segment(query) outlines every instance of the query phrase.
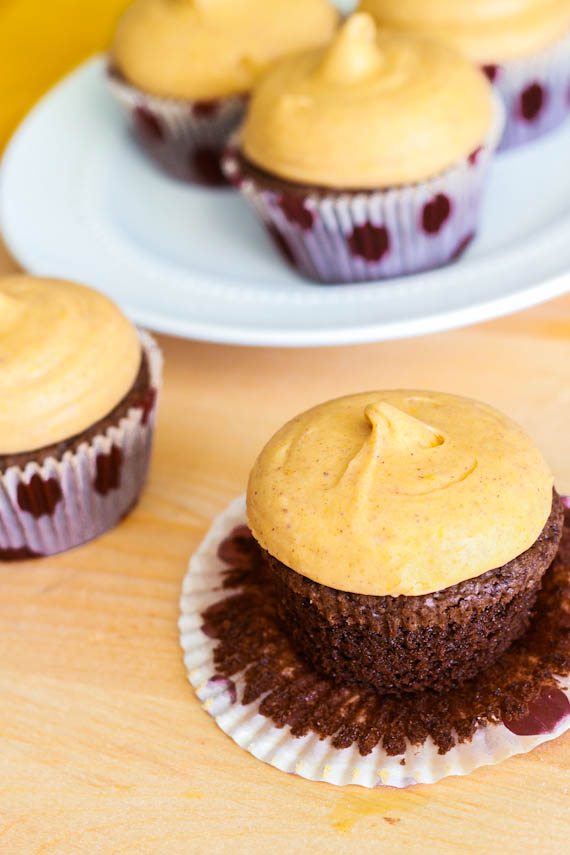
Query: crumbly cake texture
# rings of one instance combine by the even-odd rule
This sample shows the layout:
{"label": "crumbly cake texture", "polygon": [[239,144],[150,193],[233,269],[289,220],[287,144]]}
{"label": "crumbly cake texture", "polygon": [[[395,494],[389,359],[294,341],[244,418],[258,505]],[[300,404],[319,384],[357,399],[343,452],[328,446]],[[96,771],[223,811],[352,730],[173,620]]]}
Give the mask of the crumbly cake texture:
{"label": "crumbly cake texture", "polygon": [[540,536],[530,548],[507,564],[433,594],[418,596],[378,597],[338,591],[312,581],[287,567],[268,553],[263,553],[264,570],[269,571],[278,614],[301,655],[323,674],[372,686],[382,693],[414,692],[423,689],[448,689],[475,675],[498,659],[510,645],[527,630],[544,574],[552,562],[559,547],[564,518],[563,508],[558,496],[554,494],[551,513]]}
{"label": "crumbly cake texture", "polygon": [[252,754],[284,770],[331,783],[406,786],[420,782],[432,782],[450,774],[465,774],[481,765],[494,764],[559,735],[570,726],[570,704],[567,691],[570,663],[570,517],[566,510],[565,527],[557,556],[545,575],[529,629],[497,661],[474,678],[444,692],[423,691],[389,696],[370,688],[319,674],[298,652],[279,614],[264,556],[244,523],[243,501],[234,504],[216,522],[193,560],[183,588],[180,631],[189,677],[205,707],[226,733]]}

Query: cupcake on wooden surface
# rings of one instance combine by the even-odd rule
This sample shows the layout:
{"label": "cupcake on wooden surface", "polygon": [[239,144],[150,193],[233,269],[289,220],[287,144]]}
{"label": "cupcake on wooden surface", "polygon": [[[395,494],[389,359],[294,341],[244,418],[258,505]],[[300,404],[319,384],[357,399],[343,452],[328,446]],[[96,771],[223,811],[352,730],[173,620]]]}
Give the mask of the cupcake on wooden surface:
{"label": "cupcake on wooden surface", "polygon": [[360,9],[374,15],[379,24],[440,39],[457,48],[483,68],[505,103],[507,120],[502,146],[506,148],[530,141],[558,126],[568,115],[569,106],[568,93],[570,86],[570,3],[566,0],[513,0],[507,3],[490,0],[361,0]]}
{"label": "cupcake on wooden surface", "polygon": [[243,126],[223,161],[226,174],[251,202],[284,256],[309,278],[325,282],[353,282],[412,273],[443,265],[460,256],[477,231],[480,201],[490,159],[501,132],[501,111],[483,74],[457,51],[421,37],[377,31],[369,15],[357,14],[348,19],[328,47],[298,53],[275,64],[254,90]]}
{"label": "cupcake on wooden surface", "polygon": [[111,51],[111,78],[113,89],[132,118],[136,132],[151,154],[170,172],[179,177],[206,184],[222,183],[219,156],[229,133],[237,126],[243,114],[246,97],[261,74],[273,60],[293,51],[325,43],[338,24],[338,12],[328,0],[135,0],[120,20]]}
{"label": "cupcake on wooden surface", "polygon": [[539,450],[519,426],[489,406],[461,397],[429,391],[389,391],[354,395],[322,404],[290,421],[269,441],[254,465],[248,486],[247,515],[252,534],[264,551],[283,625],[304,657],[320,672],[338,679],[368,685],[382,693],[446,690],[473,676],[496,661],[527,628],[544,575],[557,553],[563,526],[563,508],[553,488],[553,477]]}
{"label": "cupcake on wooden surface", "polygon": [[138,331],[109,299],[93,290],[71,282],[19,275],[0,279],[0,398],[4,404],[0,407],[0,560],[16,560],[61,552],[96,537],[119,522],[136,505],[145,481],[151,452],[155,405],[161,378],[161,355],[150,335]]}

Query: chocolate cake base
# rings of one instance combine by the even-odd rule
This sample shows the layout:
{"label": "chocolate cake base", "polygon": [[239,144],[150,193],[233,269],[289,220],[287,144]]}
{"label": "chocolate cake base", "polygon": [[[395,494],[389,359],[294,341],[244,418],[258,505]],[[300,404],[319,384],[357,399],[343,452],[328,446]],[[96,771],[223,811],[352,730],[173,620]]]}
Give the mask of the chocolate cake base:
{"label": "chocolate cake base", "polygon": [[87,542],[107,531],[123,519],[136,504],[144,486],[151,454],[155,407],[161,370],[161,357],[157,346],[148,334],[141,332],[141,361],[138,373],[130,389],[109,413],[85,430],[60,442],[27,452],[0,455],[0,562],[17,561],[55,554]]}
{"label": "chocolate cake base", "polygon": [[258,701],[257,711],[278,727],[289,727],[292,738],[314,734],[323,739],[329,738],[333,748],[340,749],[357,746],[361,755],[368,755],[378,744],[391,756],[403,755],[409,745],[420,746],[430,737],[443,755],[459,742],[469,741],[478,729],[501,722],[514,733],[528,735],[551,731],[561,715],[567,715],[569,704],[557,681],[570,676],[570,516],[567,512],[565,528],[557,555],[544,577],[529,629],[494,664],[459,686],[437,693],[430,690],[392,695],[319,673],[298,651],[279,615],[272,579],[261,552],[246,526],[240,526],[218,546],[218,555],[226,565],[224,588],[219,594],[219,600],[203,612],[203,632],[217,642],[214,653],[216,674],[211,679],[232,688],[239,674],[239,693],[233,692],[234,701],[247,705]]}
{"label": "chocolate cake base", "polygon": [[372,686],[384,693],[417,691],[421,689],[440,691],[462,682],[490,665],[527,629],[543,576],[556,554],[562,533],[564,507],[555,493],[550,516],[539,538],[527,551],[502,567],[430,595],[420,596],[377,597],[339,591],[317,583],[293,571],[268,553],[264,554],[273,581],[279,613],[299,651],[323,674]]}

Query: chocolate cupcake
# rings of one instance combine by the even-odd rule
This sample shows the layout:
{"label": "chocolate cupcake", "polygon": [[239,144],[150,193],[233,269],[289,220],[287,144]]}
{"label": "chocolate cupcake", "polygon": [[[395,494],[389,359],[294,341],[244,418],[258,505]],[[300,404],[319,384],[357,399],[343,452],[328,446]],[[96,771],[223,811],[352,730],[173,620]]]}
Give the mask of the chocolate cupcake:
{"label": "chocolate cupcake", "polygon": [[372,686],[381,694],[450,689],[495,662],[527,629],[543,577],[557,553],[563,526],[563,508],[553,488],[552,474],[534,443],[517,425],[489,406],[459,396],[421,391],[390,391],[356,394],[320,405],[292,420],[273,437],[258,457],[249,480],[247,503],[248,523],[257,542],[262,547],[283,624],[302,655],[320,672],[337,679]]}
{"label": "chocolate cupcake", "polygon": [[445,264],[459,257],[477,232],[480,201],[490,160],[501,131],[501,111],[483,74],[458,53],[440,44],[412,36],[377,32],[371,16],[361,14],[350,17],[327,48],[308,51],[278,62],[260,82],[251,99],[245,123],[223,162],[226,174],[249,200],[284,256],[307,277],[322,282],[354,282],[413,273]]}
{"label": "chocolate cupcake", "polygon": [[135,0],[120,20],[111,51],[109,69],[111,88],[129,116],[136,136],[153,158],[174,177],[208,185],[224,184],[219,162],[228,135],[241,121],[247,96],[258,76],[273,60],[292,51],[321,44],[328,40],[338,23],[338,13],[328,0],[274,0],[270,3],[250,0]]}
{"label": "chocolate cupcake", "polygon": [[0,410],[0,560],[8,561],[54,554],[93,539],[118,523],[135,506],[144,485],[150,459],[156,401],[161,377],[161,355],[151,336],[135,329],[111,301],[92,289],[69,282],[22,276],[0,278],[0,397],[5,404]]}
{"label": "chocolate cupcake", "polygon": [[558,126],[567,117],[570,106],[568,95],[570,87],[570,5],[567,0],[514,0],[508,3],[499,3],[494,0],[475,2],[471,0],[361,0],[360,8],[374,16],[380,24],[441,39],[461,50],[483,69],[503,100],[506,110],[506,125],[501,148],[508,148],[531,141]]}

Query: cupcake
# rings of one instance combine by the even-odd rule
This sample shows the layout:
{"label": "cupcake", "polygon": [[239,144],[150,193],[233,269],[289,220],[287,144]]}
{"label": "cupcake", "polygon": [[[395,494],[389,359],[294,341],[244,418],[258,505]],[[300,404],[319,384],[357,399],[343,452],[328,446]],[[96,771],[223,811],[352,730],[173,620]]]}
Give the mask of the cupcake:
{"label": "cupcake", "polygon": [[262,71],[275,59],[292,51],[326,43],[338,24],[338,13],[328,0],[181,0],[135,0],[120,20],[110,54],[109,74],[112,90],[130,117],[135,135],[154,159],[173,176],[210,186],[223,183],[219,160],[228,135],[239,123],[243,115],[247,95]]}
{"label": "cupcake", "polygon": [[384,694],[445,690],[471,678],[497,660],[527,629],[543,577],[557,553],[563,526],[563,507],[553,488],[553,477],[538,448],[519,426],[488,405],[458,396],[433,392],[395,390],[352,395],[319,405],[289,422],[267,444],[254,465],[248,485],[247,514],[250,530],[264,553],[281,621],[300,653],[318,672],[341,681],[365,684]]}
{"label": "cupcake", "polygon": [[566,0],[512,0],[507,3],[488,0],[361,0],[360,9],[373,14],[381,24],[439,38],[461,50],[483,69],[502,98],[506,109],[506,125],[501,148],[513,147],[537,138],[560,124],[568,114],[570,81],[570,3]]}
{"label": "cupcake", "polygon": [[445,264],[459,257],[475,235],[488,165],[501,132],[501,111],[483,74],[453,49],[421,37],[377,31],[370,15],[358,14],[349,18],[328,47],[299,53],[276,63],[255,88],[243,127],[229,147],[223,163],[226,174],[252,204],[284,257],[309,278],[323,282],[354,282],[413,273]]}
{"label": "cupcake", "polygon": [[118,523],[137,503],[145,481],[150,457],[156,399],[161,379],[161,355],[151,336],[136,329],[109,299],[89,288],[69,282],[18,275],[0,279],[0,399],[5,403],[0,409],[0,560],[10,561],[58,553],[97,537]]}

